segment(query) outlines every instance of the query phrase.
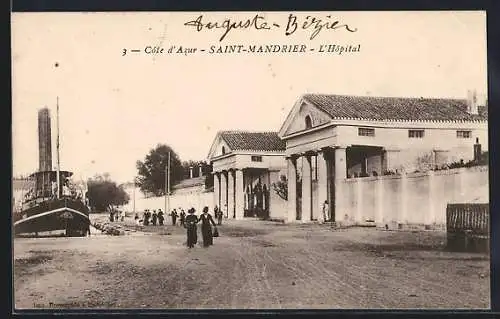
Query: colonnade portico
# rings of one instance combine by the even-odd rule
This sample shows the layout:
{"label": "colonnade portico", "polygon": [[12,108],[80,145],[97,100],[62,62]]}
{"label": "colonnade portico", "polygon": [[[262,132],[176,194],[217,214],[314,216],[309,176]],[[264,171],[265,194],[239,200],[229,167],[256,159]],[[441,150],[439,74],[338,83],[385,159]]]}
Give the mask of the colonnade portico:
{"label": "colonnade portico", "polygon": [[[334,221],[340,217],[335,215],[335,209],[336,205],[341,199],[341,188],[335,186],[337,180],[341,180],[347,178],[346,151],[347,146],[335,146],[308,151],[287,156],[288,194],[288,206],[286,220],[290,222],[298,220],[302,222],[306,222],[311,221],[313,211],[317,212],[318,219],[322,219],[322,211],[324,202],[327,201],[329,205],[329,210],[327,218]],[[313,174],[311,160],[312,156],[317,156],[317,208],[313,201],[312,178]],[[297,161],[302,158],[303,159],[301,173],[302,177],[301,190],[301,206],[297,207],[298,202],[297,193],[297,186],[298,168]],[[297,214],[300,208],[300,216]]]}
{"label": "colonnade portico", "polygon": [[213,173],[214,181],[214,202],[223,212],[224,217],[229,218],[242,219],[244,215],[244,192],[243,169],[229,169]]}

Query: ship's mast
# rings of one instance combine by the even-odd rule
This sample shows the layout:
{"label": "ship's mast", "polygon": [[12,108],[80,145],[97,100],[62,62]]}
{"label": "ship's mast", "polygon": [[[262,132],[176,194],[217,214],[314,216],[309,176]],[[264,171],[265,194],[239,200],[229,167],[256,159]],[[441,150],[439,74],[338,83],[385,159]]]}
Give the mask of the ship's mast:
{"label": "ship's mast", "polygon": [[57,173],[56,179],[57,177],[57,198],[60,198],[61,187],[60,174],[60,165],[59,138],[59,98],[57,95],[56,110],[56,115],[57,121],[56,132],[57,136],[56,141],[56,154],[57,158],[56,159],[57,163],[56,167]]}

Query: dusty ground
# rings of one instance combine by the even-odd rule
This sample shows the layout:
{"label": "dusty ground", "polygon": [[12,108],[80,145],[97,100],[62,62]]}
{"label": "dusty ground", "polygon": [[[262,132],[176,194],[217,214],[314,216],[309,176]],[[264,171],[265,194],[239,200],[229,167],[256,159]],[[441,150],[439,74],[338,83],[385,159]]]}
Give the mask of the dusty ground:
{"label": "dusty ground", "polygon": [[218,228],[222,237],[214,239],[215,245],[206,249],[198,246],[189,251],[184,245],[186,231],[179,227],[135,227],[136,231],[124,236],[93,235],[87,238],[20,238],[14,240],[14,297],[17,308],[268,308],[490,308],[489,256],[477,254],[447,252],[443,250],[445,232],[393,232],[364,228],[333,230],[326,226],[312,225],[284,225],[267,222],[247,220],[238,222],[232,221]]}

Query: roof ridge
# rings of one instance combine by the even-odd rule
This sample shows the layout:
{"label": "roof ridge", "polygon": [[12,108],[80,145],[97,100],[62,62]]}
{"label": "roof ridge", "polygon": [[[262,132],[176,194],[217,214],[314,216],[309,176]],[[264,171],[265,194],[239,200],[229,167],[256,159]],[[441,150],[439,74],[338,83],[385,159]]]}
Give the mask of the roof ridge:
{"label": "roof ridge", "polygon": [[222,130],[218,132],[221,133],[275,133],[277,134],[279,132],[275,131],[260,131],[254,130],[256,131],[248,130]]}
{"label": "roof ridge", "polygon": [[348,94],[339,94],[319,93],[306,93],[302,95],[305,97],[311,96],[334,97],[344,97],[365,98],[388,99],[412,99],[435,100],[445,100],[462,101],[466,102],[467,100],[466,98],[448,97],[435,97],[425,96],[427,97],[421,96],[386,96],[380,95],[374,96],[370,95]]}

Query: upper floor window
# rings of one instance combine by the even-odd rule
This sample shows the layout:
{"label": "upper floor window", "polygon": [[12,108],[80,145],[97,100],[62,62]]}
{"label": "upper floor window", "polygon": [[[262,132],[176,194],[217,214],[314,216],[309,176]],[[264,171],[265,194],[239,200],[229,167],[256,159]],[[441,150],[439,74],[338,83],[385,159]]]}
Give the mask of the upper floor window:
{"label": "upper floor window", "polygon": [[371,137],[375,136],[375,129],[371,128],[358,128],[358,135],[361,136],[371,136]]}
{"label": "upper floor window", "polygon": [[251,161],[256,162],[262,162],[262,156],[251,156]]}
{"label": "upper floor window", "polygon": [[310,116],[308,114],[305,118],[305,125],[306,129],[308,129],[312,127],[312,120]]}
{"label": "upper floor window", "polygon": [[225,148],[223,145],[221,150],[222,154],[223,156],[226,152],[225,153]]}
{"label": "upper floor window", "polygon": [[408,137],[411,138],[423,138],[424,136],[424,130],[409,130],[408,133]]}
{"label": "upper floor window", "polygon": [[457,134],[457,138],[471,138],[472,135],[470,130],[460,130],[456,132]]}

